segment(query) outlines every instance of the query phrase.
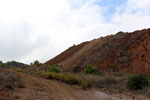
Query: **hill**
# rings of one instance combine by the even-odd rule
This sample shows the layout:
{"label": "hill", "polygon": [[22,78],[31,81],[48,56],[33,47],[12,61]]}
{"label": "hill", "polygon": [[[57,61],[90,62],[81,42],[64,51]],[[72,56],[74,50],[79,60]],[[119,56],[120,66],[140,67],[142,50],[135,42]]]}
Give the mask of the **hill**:
{"label": "hill", "polygon": [[93,64],[91,65],[99,67],[102,69],[111,69],[115,71],[120,71],[130,73],[150,73],[150,29],[144,29],[142,30],[138,30],[130,33],[124,32],[119,32],[114,35],[110,35],[105,37],[101,37],[97,39],[95,39],[91,41],[82,43],[76,46],[73,46],[68,49],[59,55],[52,59],[48,61],[43,65],[45,66],[49,65],[53,65],[55,64],[63,67],[78,66],[82,69],[83,68],[88,64]]}
{"label": "hill", "polygon": [[14,68],[12,67],[23,68],[27,68],[25,67],[29,65],[19,62],[15,61],[9,61],[3,64],[7,67]]}

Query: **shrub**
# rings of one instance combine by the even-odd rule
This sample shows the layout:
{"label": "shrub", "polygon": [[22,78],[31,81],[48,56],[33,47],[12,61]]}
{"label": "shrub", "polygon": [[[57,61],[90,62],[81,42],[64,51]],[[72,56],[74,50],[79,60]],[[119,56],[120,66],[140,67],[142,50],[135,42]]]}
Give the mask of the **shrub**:
{"label": "shrub", "polygon": [[24,86],[22,82],[20,77],[17,75],[15,74],[17,73],[7,72],[0,72],[0,83],[7,88],[12,89],[16,88],[16,87],[20,88],[24,88]]}
{"label": "shrub", "polygon": [[143,89],[145,87],[149,85],[149,81],[146,75],[132,75],[134,76],[129,76],[127,80],[127,86],[129,89],[134,90]]}
{"label": "shrub", "polygon": [[59,73],[60,71],[60,69],[58,67],[54,66],[50,68],[49,71],[50,72],[54,72]]}
{"label": "shrub", "polygon": [[19,72],[23,72],[23,69],[19,68],[14,68],[15,71]]}
{"label": "shrub", "polygon": [[81,80],[81,85],[82,89],[88,89],[86,88],[90,87],[90,82],[83,80],[82,82]]}
{"label": "shrub", "polygon": [[84,72],[86,74],[96,74],[96,75],[100,74],[99,68],[98,67],[94,67],[89,64],[85,67]]}
{"label": "shrub", "polygon": [[30,66],[33,66],[33,63],[31,61]]}
{"label": "shrub", "polygon": [[76,75],[67,73],[65,74],[53,72],[49,72],[51,73],[46,73],[40,74],[47,79],[52,79],[59,80],[65,82],[69,84],[80,84],[80,81]]}
{"label": "shrub", "polygon": [[78,66],[73,66],[70,68],[72,68],[71,72],[75,73],[80,72],[80,67]]}
{"label": "shrub", "polygon": [[50,74],[51,73],[46,73],[42,72],[37,74],[39,74],[39,75],[47,79],[50,79],[51,79],[51,77],[49,78]]}
{"label": "shrub", "polygon": [[0,67],[5,67],[5,65],[1,60],[0,63]]}
{"label": "shrub", "polygon": [[80,84],[80,81],[76,75],[72,74],[66,74],[65,77],[65,82],[69,83],[70,84]]}
{"label": "shrub", "polygon": [[41,76],[46,78],[47,79],[52,79],[61,81],[69,84],[78,85],[82,87],[82,89],[87,89],[90,85],[91,87],[91,82],[88,80],[80,78],[83,76],[79,75],[70,73],[63,73],[49,72],[48,73],[42,72],[44,73],[39,73]]}
{"label": "shrub", "polygon": [[41,64],[37,59],[35,62],[34,60],[34,65],[40,66]]}
{"label": "shrub", "polygon": [[47,78],[51,79],[60,80],[62,81],[64,77],[64,75],[63,74],[54,72],[50,72],[49,77]]}

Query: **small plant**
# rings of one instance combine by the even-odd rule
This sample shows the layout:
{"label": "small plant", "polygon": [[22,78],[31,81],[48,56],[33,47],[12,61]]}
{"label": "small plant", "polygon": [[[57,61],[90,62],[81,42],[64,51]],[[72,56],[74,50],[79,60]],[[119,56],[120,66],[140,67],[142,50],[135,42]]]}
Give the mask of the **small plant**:
{"label": "small plant", "polygon": [[81,80],[81,86],[83,90],[84,88],[84,90],[88,88],[89,86],[90,88],[90,83],[87,81],[83,80],[82,82]]}
{"label": "small plant", "polygon": [[58,67],[54,66],[50,68],[49,71],[50,72],[54,72],[59,73],[60,71],[60,69]]}
{"label": "small plant", "polygon": [[79,67],[75,66],[72,67],[72,72],[76,73],[79,72]]}
{"label": "small plant", "polygon": [[149,85],[149,81],[146,75],[132,75],[134,76],[129,76],[127,80],[127,86],[129,89],[134,90],[143,89],[145,87]]}
{"label": "small plant", "polygon": [[65,82],[71,84],[80,84],[80,81],[76,75],[72,74],[66,74],[65,77]]}
{"label": "small plant", "polygon": [[92,65],[89,64],[85,67],[84,72],[86,74],[96,74],[96,75],[100,74],[99,68],[97,67],[92,66]]}
{"label": "small plant", "polygon": [[14,68],[15,71],[19,72],[23,72],[23,69],[19,68]]}

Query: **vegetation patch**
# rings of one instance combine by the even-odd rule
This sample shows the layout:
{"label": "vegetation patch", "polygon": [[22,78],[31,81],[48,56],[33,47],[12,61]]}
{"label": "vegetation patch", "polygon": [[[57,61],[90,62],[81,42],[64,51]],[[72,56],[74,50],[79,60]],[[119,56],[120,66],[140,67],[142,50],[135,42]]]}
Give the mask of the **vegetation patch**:
{"label": "vegetation patch", "polygon": [[49,72],[53,72],[58,73],[60,72],[60,69],[54,65],[53,67],[50,67]]}
{"label": "vegetation patch", "polygon": [[14,70],[18,72],[23,72],[25,71],[21,68],[11,68]]}
{"label": "vegetation patch", "polygon": [[34,61],[34,62],[30,64],[32,67],[33,64],[39,66],[42,64],[43,63],[41,63],[37,60]]}
{"label": "vegetation patch", "polygon": [[5,67],[5,65],[1,60],[0,63],[0,67]]}
{"label": "vegetation patch", "polygon": [[25,87],[21,80],[21,78],[17,75],[16,74],[16,73],[11,72],[7,71],[6,73],[6,71],[4,72],[0,71],[0,84],[1,84],[6,88],[11,89],[11,90],[15,88],[24,88]]}
{"label": "vegetation patch", "polygon": [[111,88],[115,87],[113,86],[118,87],[116,86],[120,87],[120,83],[121,85],[124,81],[125,84],[125,80],[124,77],[114,77],[111,75],[106,75],[100,76],[93,74],[88,74],[86,75],[82,73],[75,73],[77,74],[69,73],[64,73],[48,72],[47,73],[45,72],[41,73],[40,74],[40,75],[47,79],[52,79],[64,82],[70,84],[77,85],[81,86],[82,89],[88,89],[86,88],[93,86],[91,87],[102,88],[106,87]]}
{"label": "vegetation patch", "polygon": [[129,76],[127,80],[127,87],[132,90],[136,90],[143,89],[143,88],[148,86],[149,85],[149,81],[147,75],[143,74],[141,75],[137,75]]}
{"label": "vegetation patch", "polygon": [[57,80],[70,84],[79,85],[84,89],[88,88],[89,86],[89,85],[88,81],[84,80],[80,80],[80,79],[76,74],[68,73],[62,73],[51,72],[47,73],[41,73],[41,76],[45,77],[47,79],[53,79]]}
{"label": "vegetation patch", "polygon": [[93,66],[89,64],[85,67],[84,72],[86,74],[92,74],[99,75],[101,73],[98,67]]}

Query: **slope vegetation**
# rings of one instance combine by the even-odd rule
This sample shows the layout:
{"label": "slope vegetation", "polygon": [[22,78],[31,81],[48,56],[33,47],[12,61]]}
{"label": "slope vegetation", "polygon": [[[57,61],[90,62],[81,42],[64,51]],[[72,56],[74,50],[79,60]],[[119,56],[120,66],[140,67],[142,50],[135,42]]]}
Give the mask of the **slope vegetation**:
{"label": "slope vegetation", "polygon": [[88,64],[92,64],[93,65],[101,68],[102,69],[112,69],[115,71],[119,71],[131,73],[149,73],[150,71],[150,29],[142,29],[144,30],[140,30],[129,33],[119,32],[117,34],[99,38],[88,42],[82,43],[76,46],[74,46],[70,48],[54,58],[48,61],[44,64],[44,66],[48,65],[52,65],[56,64],[64,67],[77,66],[78,66],[82,69],[84,67]]}

